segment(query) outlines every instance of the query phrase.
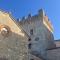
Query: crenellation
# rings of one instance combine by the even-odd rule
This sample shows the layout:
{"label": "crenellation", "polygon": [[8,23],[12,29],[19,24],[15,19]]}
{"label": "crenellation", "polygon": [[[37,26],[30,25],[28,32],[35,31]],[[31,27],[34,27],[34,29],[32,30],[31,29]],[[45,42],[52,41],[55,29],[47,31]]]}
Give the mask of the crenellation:
{"label": "crenellation", "polygon": [[22,24],[33,22],[39,20],[41,20],[41,17],[37,15],[33,15],[35,16],[31,16],[30,18],[26,18],[26,19],[20,21],[21,25]]}
{"label": "crenellation", "polygon": [[42,20],[42,22],[45,15],[44,11],[42,10],[44,9],[41,9],[37,12],[39,13],[33,16],[30,15],[32,14],[28,14],[28,17],[27,18],[23,17],[20,22],[25,22],[23,23],[36,20]]}
{"label": "crenellation", "polygon": [[38,10],[38,15],[42,17],[45,16],[44,10],[43,9],[39,9],[41,10]]}
{"label": "crenellation", "polygon": [[21,20],[25,20],[25,16],[23,16]]}
{"label": "crenellation", "polygon": [[27,18],[31,18],[31,16],[32,18],[31,13],[29,13]]}

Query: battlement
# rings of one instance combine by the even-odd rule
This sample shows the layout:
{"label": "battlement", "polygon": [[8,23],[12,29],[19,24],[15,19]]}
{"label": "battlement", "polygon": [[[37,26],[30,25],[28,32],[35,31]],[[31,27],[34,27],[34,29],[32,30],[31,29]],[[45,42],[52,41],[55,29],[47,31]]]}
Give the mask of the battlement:
{"label": "battlement", "polygon": [[[20,23],[23,23],[23,25],[26,21],[27,23],[34,22],[36,19],[36,21],[39,20],[43,21],[44,25],[49,29],[49,31],[53,32],[53,28],[51,22],[50,22],[48,17],[46,15],[43,9],[38,10],[38,13],[35,15],[33,17],[31,13],[29,13],[27,17],[23,16],[25,17],[22,17],[22,19],[18,19]],[[0,9],[0,14],[1,12],[4,13],[6,15],[11,15],[11,12],[7,12]]]}
{"label": "battlement", "polygon": [[34,18],[38,17],[42,17],[43,19],[44,14],[45,16],[43,9],[38,10],[38,13],[35,15],[33,17],[31,13],[29,13],[27,17],[24,16],[20,19],[22,20],[18,20],[20,21],[25,20],[23,21],[28,20],[34,17]]}
{"label": "battlement", "polygon": [[19,19],[19,22],[24,24],[26,21],[27,23],[36,21],[41,20],[45,26],[49,29],[49,31],[53,32],[53,28],[51,22],[50,23],[49,19],[44,12],[44,11],[45,10],[41,9],[37,12],[39,13],[33,16],[30,14],[29,13],[27,17],[23,17],[20,21]]}

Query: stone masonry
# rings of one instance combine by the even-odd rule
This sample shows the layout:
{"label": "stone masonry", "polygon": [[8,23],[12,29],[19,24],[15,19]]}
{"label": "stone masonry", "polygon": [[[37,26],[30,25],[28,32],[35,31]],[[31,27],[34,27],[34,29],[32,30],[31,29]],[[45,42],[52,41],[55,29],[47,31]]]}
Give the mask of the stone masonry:
{"label": "stone masonry", "polygon": [[10,14],[3,11],[0,11],[0,60],[28,60],[28,56],[27,52],[28,54],[27,49],[28,51],[27,47],[27,43],[28,37],[25,33],[21,28],[20,25],[18,28],[18,25],[14,19],[10,16]]}
{"label": "stone masonry", "polygon": [[30,13],[27,18],[24,18],[24,17],[20,20],[18,22],[13,18],[9,12],[6,12],[1,10],[0,13],[0,60],[60,60],[60,48],[58,42],[55,42],[54,39],[53,32],[53,28],[51,22],[50,23],[49,19],[44,12],[43,9],[40,9],[36,15],[32,16],[31,15]]}
{"label": "stone masonry", "polygon": [[32,17],[30,13],[27,18],[23,19],[19,22],[20,26],[22,26],[22,28],[30,37],[29,45],[30,44],[31,44],[31,48],[29,50],[30,53],[34,55],[39,57],[43,57],[45,60],[47,57],[46,53],[47,55],[47,51],[45,50],[49,49],[57,47],[56,46],[54,42],[53,31],[52,25],[51,24],[49,20],[48,21],[48,17],[47,17],[42,9],[41,9],[37,12],[39,13],[33,16]]}

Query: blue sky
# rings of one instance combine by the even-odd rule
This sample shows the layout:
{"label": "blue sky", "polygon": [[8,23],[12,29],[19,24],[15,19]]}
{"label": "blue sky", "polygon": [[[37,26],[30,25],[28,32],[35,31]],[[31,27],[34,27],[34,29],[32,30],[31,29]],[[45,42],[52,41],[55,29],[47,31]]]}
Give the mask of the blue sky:
{"label": "blue sky", "polygon": [[18,18],[22,18],[23,16],[27,16],[29,12],[30,13],[33,15],[37,14],[39,9],[43,8],[46,13],[46,14],[49,18],[54,28],[54,34],[53,32],[54,36],[55,39],[60,39],[60,0],[0,0],[0,9],[4,9],[3,10],[12,12],[12,15],[17,19]]}

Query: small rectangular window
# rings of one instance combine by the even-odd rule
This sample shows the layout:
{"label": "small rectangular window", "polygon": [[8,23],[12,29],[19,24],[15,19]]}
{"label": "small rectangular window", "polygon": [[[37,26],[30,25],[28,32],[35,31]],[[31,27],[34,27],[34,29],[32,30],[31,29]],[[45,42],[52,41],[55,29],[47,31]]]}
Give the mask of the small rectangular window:
{"label": "small rectangular window", "polygon": [[33,35],[33,29],[31,29],[30,32],[31,35]]}
{"label": "small rectangular window", "polygon": [[31,43],[28,44],[28,49],[31,49]]}
{"label": "small rectangular window", "polygon": [[31,38],[29,38],[28,41],[31,41]]}

